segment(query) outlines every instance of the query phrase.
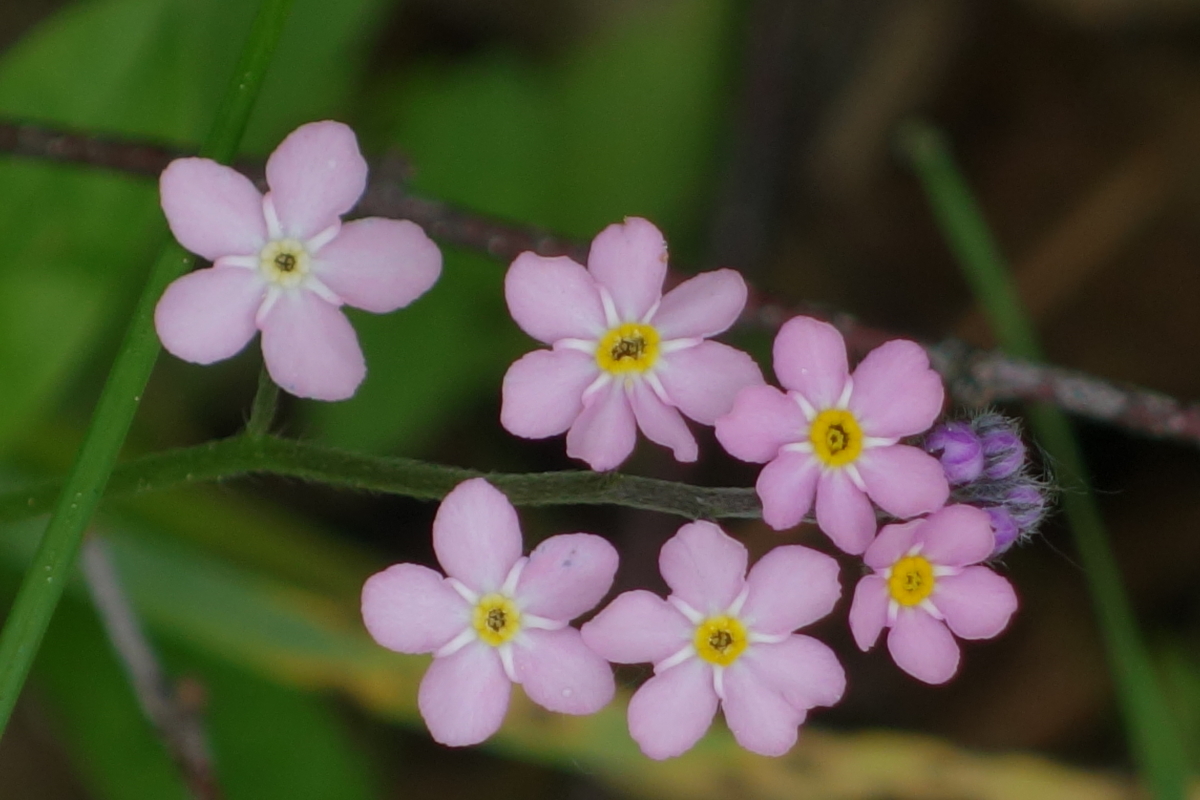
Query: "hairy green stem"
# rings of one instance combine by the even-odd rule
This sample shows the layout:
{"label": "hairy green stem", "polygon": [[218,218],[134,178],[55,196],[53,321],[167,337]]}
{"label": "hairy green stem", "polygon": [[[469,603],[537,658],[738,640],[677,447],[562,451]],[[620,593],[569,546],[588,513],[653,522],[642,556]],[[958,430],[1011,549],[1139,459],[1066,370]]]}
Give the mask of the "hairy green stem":
{"label": "hairy green stem", "polygon": [[[1084,568],[1113,673],[1134,756],[1156,799],[1173,800],[1185,798],[1188,771],[1185,756],[1178,736],[1123,587],[1120,571],[1108,543],[1100,511],[1088,487],[1085,462],[1066,416],[1056,407],[1044,403],[1031,406],[1030,417],[1035,435],[1058,467],[1056,478],[1063,486],[1063,503]],[[1005,351],[1014,356],[1036,361],[1044,361],[1034,327],[1024,311],[1003,258],[964,179],[939,131],[926,124],[914,121],[901,128],[899,145],[920,179],[938,223]]]}
{"label": "hairy green stem", "polygon": [[[246,435],[141,457],[119,465],[112,473],[107,492],[110,496],[158,491],[189,484],[225,480],[252,474],[272,474],[361,491],[395,494],[421,499],[440,500],[459,482],[478,475],[486,478],[504,492],[518,506],[608,504],[669,513],[692,519],[760,518],[762,509],[753,488],[711,488],[621,474],[573,471],[520,474],[487,473],[407,459],[368,456],[271,436]],[[61,481],[50,481],[0,495],[0,521],[15,521],[46,512],[61,489]]]}
{"label": "hairy green stem", "polygon": [[[82,535],[102,495],[136,411],[160,348],[153,324],[154,306],[168,284],[191,267],[192,259],[173,243],[166,246],[153,266],[101,395],[79,452],[63,486],[33,562],[24,579],[0,636],[0,734],[5,728],[78,553]],[[262,0],[232,81],[219,109],[212,129],[200,153],[227,164],[234,157],[293,0]]]}

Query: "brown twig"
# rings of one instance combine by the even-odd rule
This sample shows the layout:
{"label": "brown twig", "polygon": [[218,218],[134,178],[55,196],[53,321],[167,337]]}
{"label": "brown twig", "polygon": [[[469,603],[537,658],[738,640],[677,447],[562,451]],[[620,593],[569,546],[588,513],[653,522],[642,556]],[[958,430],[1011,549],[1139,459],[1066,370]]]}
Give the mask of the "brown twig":
{"label": "brown twig", "polygon": [[[1047,400],[1076,415],[1147,436],[1200,445],[1200,404],[1183,402],[1163,394],[1135,386],[1114,383],[1076,371],[1009,358],[997,352],[975,349],[956,339],[928,346],[934,366],[944,375],[951,396],[962,405],[980,406],[1003,401]],[[481,252],[506,262],[529,250],[548,256],[565,255],[584,263],[588,244],[525,225],[477,213],[409,193],[386,160],[354,212],[358,215],[411,219],[445,244]],[[31,158],[105,168],[134,175],[155,176],[173,159],[190,154],[186,150],[156,143],[64,130],[48,126],[0,119],[0,151]],[[773,329],[795,313],[803,313],[832,321],[843,333],[852,352],[860,355],[897,334],[862,324],[851,316],[808,306],[786,307],[756,294],[748,305],[741,322]],[[262,163],[247,161],[238,165],[248,176],[261,181]]]}

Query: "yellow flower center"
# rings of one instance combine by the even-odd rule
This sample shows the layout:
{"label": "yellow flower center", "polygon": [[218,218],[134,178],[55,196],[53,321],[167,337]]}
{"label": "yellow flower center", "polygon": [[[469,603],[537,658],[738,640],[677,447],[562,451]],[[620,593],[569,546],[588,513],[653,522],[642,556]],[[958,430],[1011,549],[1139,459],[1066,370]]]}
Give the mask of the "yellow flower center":
{"label": "yellow flower center", "polygon": [[302,282],[310,270],[310,257],[301,242],[291,239],[269,241],[260,252],[259,267],[264,276],[270,281],[286,287],[294,286]]}
{"label": "yellow flower center", "polygon": [[477,603],[473,612],[472,624],[482,640],[491,646],[498,646],[512,639],[520,629],[520,612],[509,597],[496,593],[483,596]]}
{"label": "yellow flower center", "polygon": [[660,339],[658,332],[652,326],[638,323],[625,323],[608,331],[601,339],[596,351],[596,359],[600,368],[615,374],[634,372],[642,372],[652,367],[657,359]]}
{"label": "yellow flower center", "polygon": [[708,618],[697,626],[694,641],[694,645],[699,657],[711,663],[722,666],[728,666],[734,662],[748,646],[747,632],[745,626],[735,617],[723,615]]}
{"label": "yellow flower center", "polygon": [[926,558],[914,554],[901,559],[893,565],[891,575],[888,581],[888,588],[892,598],[901,605],[912,606],[919,604],[932,593],[935,585],[935,578],[932,565]]}
{"label": "yellow flower center", "polygon": [[813,421],[810,430],[810,440],[813,446],[815,455],[829,467],[842,467],[855,461],[861,453],[863,445],[863,434],[853,414],[847,410],[839,409],[828,409],[819,413]]}

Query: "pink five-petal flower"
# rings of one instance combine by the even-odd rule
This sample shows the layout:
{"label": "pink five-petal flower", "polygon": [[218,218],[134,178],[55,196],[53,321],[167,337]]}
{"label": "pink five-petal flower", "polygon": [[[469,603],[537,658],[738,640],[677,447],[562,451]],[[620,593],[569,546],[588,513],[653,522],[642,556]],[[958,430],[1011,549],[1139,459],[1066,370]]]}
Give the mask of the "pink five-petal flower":
{"label": "pink five-petal flower", "polygon": [[864,555],[864,560],[875,572],[862,578],[856,588],[850,612],[850,625],[856,642],[863,651],[871,649],[884,627],[890,628],[886,645],[899,667],[920,680],[933,684],[944,683],[956,673],[960,655],[953,635],[969,640],[996,637],[1007,625],[1018,604],[1010,582],[978,563],[992,555],[994,538],[988,515],[982,509],[952,504],[922,519],[884,527]]}
{"label": "pink five-petal flower", "polygon": [[204,158],[181,158],[169,164],[160,179],[161,203],[174,236],[186,248],[214,264],[179,278],[166,289],[155,310],[156,329],[166,350],[185,360],[205,364],[231,357],[245,347],[256,331],[262,331],[263,359],[274,382],[296,396],[336,401],[351,397],[367,372],[355,333],[339,307],[345,304],[376,313],[391,312],[413,301],[431,287],[441,273],[441,252],[419,227],[409,221],[369,218],[342,224],[340,217],[353,207],[365,189],[367,168],[351,128],[334,121],[305,124],[290,134],[267,160],[266,177],[270,191],[263,197],[247,177],[228,167]]}
{"label": "pink five-petal flower", "polygon": [[672,593],[666,600],[642,590],[623,593],[581,629],[586,645],[615,663],[653,662],[655,674],[631,698],[628,713],[629,732],[647,756],[658,760],[683,754],[703,736],[720,704],[735,739],[746,749],[765,755],[781,755],[791,749],[809,707],[836,704],[845,689],[844,672],[833,651],[819,641],[792,632],[828,614],[839,597],[838,568],[834,559],[798,545],[772,549],[746,573],[747,549],[710,522],[686,524],[661,550],[659,568]]}
{"label": "pink five-petal flower", "polygon": [[755,487],[763,505],[763,519],[773,528],[780,531],[798,525],[814,506],[817,524],[845,553],[862,554],[876,533],[876,519],[870,500],[894,517],[906,518],[940,509],[948,497],[949,485],[938,461],[917,448],[899,443],[900,439],[929,429],[942,409],[943,393],[941,378],[930,368],[926,352],[913,341],[891,340],[868,354],[851,376],[842,335],[830,324],[799,316],[781,326],[773,347],[774,370],[785,391],[768,386],[754,386],[739,392],[731,411],[716,421],[716,436],[727,451],[739,459],[766,464]]}
{"label": "pink five-petal flower", "polygon": [[585,646],[578,630],[568,626],[569,621],[594,607],[610,589],[619,559],[613,546],[599,536],[581,533],[558,535],[546,539],[526,557],[522,557],[522,538],[515,510],[504,495],[480,477],[461,483],[444,498],[433,523],[433,549],[447,576],[422,566],[402,562],[368,578],[362,590],[362,613],[367,630],[383,646],[406,654],[433,653],[434,659],[420,686],[417,704],[434,740],[457,747],[482,742],[498,730],[506,712],[512,682],[521,685],[531,700],[548,709],[567,714],[593,714],[610,701],[616,689],[609,665]]}
{"label": "pink five-petal flower", "polygon": [[501,422],[513,434],[527,438],[545,438],[567,432],[567,453],[598,470],[614,469],[632,453],[638,428],[652,441],[670,448],[679,461],[696,461],[697,444],[682,417],[709,425],[729,410],[739,389],[764,383],[760,370],[748,354],[707,339],[731,327],[745,305],[748,290],[739,273],[728,269],[699,274],[662,295],[668,253],[661,233],[645,219],[630,218],[606,228],[593,241],[586,268],[564,257],[546,258],[526,251],[512,263],[505,280],[506,299],[513,318],[524,331],[553,349],[532,351],[512,365],[503,380]]}

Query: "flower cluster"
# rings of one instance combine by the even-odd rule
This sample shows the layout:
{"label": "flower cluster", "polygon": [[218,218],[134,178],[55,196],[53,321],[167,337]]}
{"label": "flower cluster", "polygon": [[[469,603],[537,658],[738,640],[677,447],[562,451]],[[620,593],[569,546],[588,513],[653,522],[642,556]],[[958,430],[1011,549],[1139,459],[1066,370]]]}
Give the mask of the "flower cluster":
{"label": "flower cluster", "polygon": [[[948,681],[960,666],[959,639],[989,639],[1005,629],[1018,604],[1011,584],[984,563],[1036,528],[1046,512],[1047,487],[1031,474],[1018,428],[994,412],[940,424],[945,390],[921,346],[901,339],[882,344],[852,369],[842,335],[828,323],[800,316],[783,324],[772,346],[776,388],[747,354],[714,340],[740,316],[748,296],[744,280],[729,268],[697,275],[664,292],[668,252],[662,233],[644,218],[607,226],[594,240],[586,264],[523,252],[505,277],[505,297],[516,324],[545,346],[512,363],[502,383],[501,425],[518,437],[543,438],[566,434],[566,453],[599,471],[614,469],[631,455],[639,431],[683,462],[697,461],[700,447],[685,418],[715,428],[715,438],[733,457],[764,465],[755,483],[766,525],[783,532],[812,519],[837,548],[864,561],[847,617],[857,646],[867,651],[887,628],[887,648],[898,667],[928,684]],[[406,562],[369,577],[362,592],[365,627],[381,645],[401,653],[433,655],[417,698],[433,739],[450,746],[481,743],[501,727],[514,683],[550,712],[594,714],[616,694],[610,663],[651,663],[654,673],[628,701],[628,730],[646,755],[658,759],[680,755],[701,739],[719,709],[738,744],[755,753],[778,756],[791,748],[810,709],[839,702],[847,681],[834,651],[798,630],[832,613],[841,595],[837,560],[793,543],[774,548],[750,567],[746,548],[710,521],[686,523],[662,548],[658,565],[670,592],[666,599],[644,590],[625,591],[578,630],[570,623],[594,609],[612,588],[619,555],[605,539],[585,532],[551,536],[526,556],[516,512],[505,496],[482,478],[456,486],[443,500],[433,525],[433,548],[444,573]],[[180,244],[213,263],[169,285],[154,316],[165,349],[186,360],[207,363],[233,356],[260,330],[265,366],[278,385],[298,396],[335,401],[351,396],[365,376],[365,364],[342,304],[382,313],[404,306],[432,287],[442,269],[438,248],[413,223],[376,219],[341,222],[365,189],[366,167],[350,129],[333,121],[301,126],[267,160],[265,196],[243,175],[203,158],[175,160],[161,176],[162,206]]]}

